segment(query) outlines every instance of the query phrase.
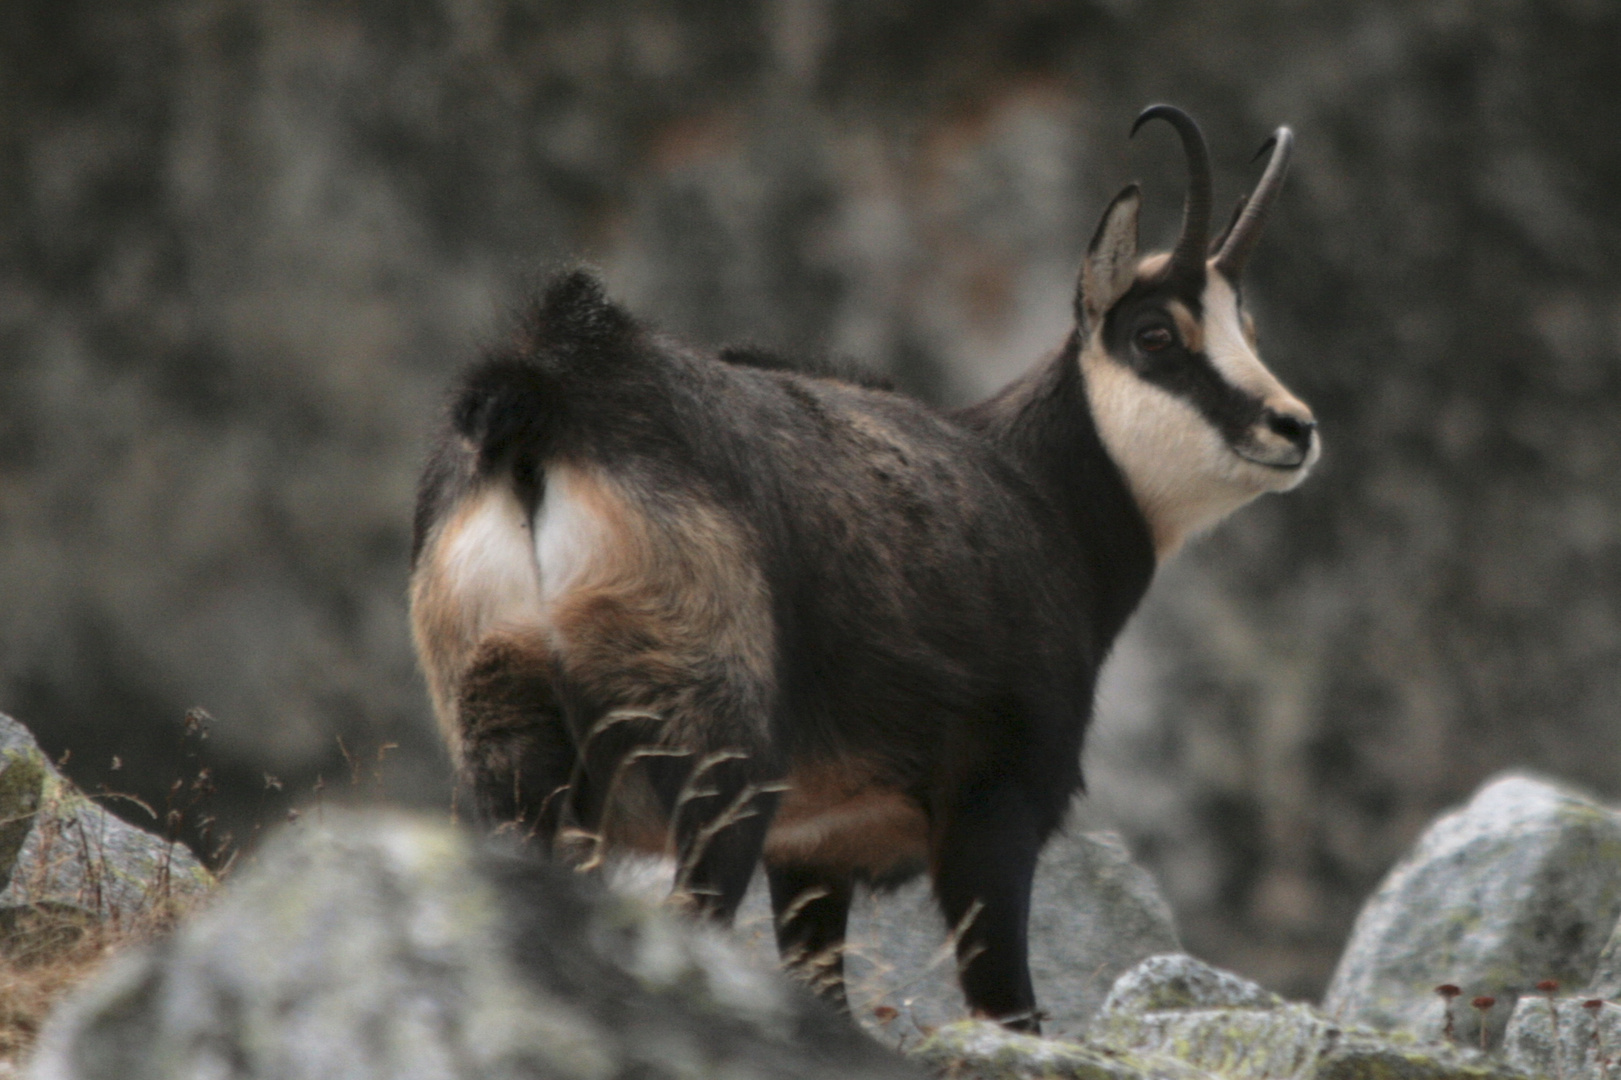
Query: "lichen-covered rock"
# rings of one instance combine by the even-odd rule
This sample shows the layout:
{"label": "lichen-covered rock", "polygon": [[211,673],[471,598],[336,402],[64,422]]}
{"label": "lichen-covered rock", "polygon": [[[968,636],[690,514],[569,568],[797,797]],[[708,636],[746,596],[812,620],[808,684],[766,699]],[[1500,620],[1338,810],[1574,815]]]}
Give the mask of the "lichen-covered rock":
{"label": "lichen-covered rock", "polygon": [[1160,1056],[1125,1053],[1084,1043],[1041,1038],[1013,1033],[989,1021],[961,1021],[938,1029],[914,1050],[913,1056],[937,1074],[957,1080],[1213,1080],[1211,1074],[1174,1059]]}
{"label": "lichen-covered rock", "polygon": [[1471,1044],[1477,1039],[1481,1015],[1465,1004],[1478,996],[1493,996],[1497,1004],[1485,1014],[1489,1043],[1499,1040],[1516,998],[1546,978],[1581,987],[1592,977],[1601,949],[1621,912],[1621,815],[1575,792],[1527,776],[1507,775],[1487,783],[1466,806],[1435,822],[1364,907],[1325,999],[1324,1010],[1343,1022],[1404,1029],[1429,1038],[1439,1038],[1445,1026],[1445,1006],[1434,990],[1449,982],[1463,990],[1452,1011],[1458,1037]]}
{"label": "lichen-covered rock", "polygon": [[[1462,1047],[1420,1042],[1401,1033],[1380,1033],[1364,1028],[1335,1028],[1329,1029],[1327,1038],[1312,1069],[1307,1075],[1312,1080],[1531,1080],[1531,1074],[1500,1058]],[[1337,1039],[1332,1036],[1336,1029],[1342,1033]]]}
{"label": "lichen-covered rock", "polygon": [[[1037,871],[1029,928],[1031,974],[1049,1034],[1080,1034],[1100,1007],[1116,977],[1146,957],[1181,949],[1170,908],[1152,876],[1134,861],[1117,834],[1077,830],[1054,837],[1044,851]],[[945,928],[927,882],[919,880],[893,892],[858,897],[850,918],[847,970],[851,1001],[858,1018],[870,1023],[873,1008],[886,1005],[900,1009],[908,1023],[937,1026],[966,1018]],[[765,889],[756,887],[740,915],[740,927],[762,959],[776,957]]]}
{"label": "lichen-covered rock", "polygon": [[1218,1076],[1260,1080],[1309,1076],[1334,1025],[1309,1007],[1294,1003],[1267,1008],[1235,1008],[1168,1010],[1139,1013],[1114,1013],[1094,1027],[1094,1038],[1103,1045],[1122,1051],[1170,1056]]}
{"label": "lichen-covered rock", "polygon": [[1420,1043],[1413,1038],[1342,1026],[1308,1005],[1286,1002],[1251,982],[1183,955],[1152,958],[1118,980],[1089,1037],[1094,1047],[1139,1060],[1172,1059],[1210,1075],[1231,1080],[1342,1080],[1386,1078],[1393,1080],[1507,1080],[1524,1074],[1505,1063],[1456,1046]]}
{"label": "lichen-covered rock", "polygon": [[1125,1013],[1137,1014],[1152,1011],[1229,1007],[1234,1008],[1269,1009],[1285,1005],[1283,999],[1242,976],[1215,968],[1186,954],[1176,953],[1150,957],[1120,976],[1111,988],[1102,1008],[1103,1017]]}
{"label": "lichen-covered rock", "polygon": [[1599,998],[1547,998],[1528,994],[1519,999],[1504,1037],[1504,1054],[1512,1062],[1530,1073],[1562,1080],[1609,1080],[1621,1060],[1621,1007]]}
{"label": "lichen-covered rock", "polygon": [[1127,1049],[1111,1041],[1066,1042],[1013,1034],[985,1021],[963,1022],[938,1029],[913,1054],[937,1074],[957,1080],[1322,1080],[1530,1080],[1528,1074],[1504,1062],[1456,1048],[1420,1044],[1410,1038],[1394,1037],[1364,1029],[1342,1029],[1301,1005],[1257,1010],[1190,1010],[1184,1015],[1194,1020],[1162,1044],[1168,1052]]}
{"label": "lichen-covered rock", "polygon": [[724,936],[626,896],[607,892],[559,867],[481,852],[450,827],[403,817],[328,814],[326,828],[301,826],[280,838],[208,908],[164,942],[127,957],[57,1014],[43,1035],[32,1069],[35,1080],[154,1080],[175,1076],[278,1080],[449,1080],[478,1077],[615,1078],[911,1077],[915,1069],[873,1042],[780,975],[748,963]]}
{"label": "lichen-covered rock", "polygon": [[1182,950],[1170,906],[1152,875],[1135,861],[1120,836],[1110,831],[1078,832],[1053,838],[1039,864],[1030,917],[1031,969],[1040,1005],[1047,1015],[1049,1032],[1080,1034],[1102,1005],[1118,977],[1148,957]]}
{"label": "lichen-covered rock", "polygon": [[[47,775],[47,770],[40,756],[19,750],[0,750],[0,891],[9,884],[19,856],[32,829],[42,798]],[[8,719],[0,715],[0,727]]]}
{"label": "lichen-covered rock", "polygon": [[170,842],[123,821],[80,791],[57,771],[22,724],[0,713],[0,884],[0,908],[45,904],[70,906],[107,918],[138,918],[180,904],[213,888],[214,879],[183,844]]}
{"label": "lichen-covered rock", "polygon": [[1612,929],[1595,965],[1595,969],[1582,994],[1588,998],[1621,998],[1621,922]]}

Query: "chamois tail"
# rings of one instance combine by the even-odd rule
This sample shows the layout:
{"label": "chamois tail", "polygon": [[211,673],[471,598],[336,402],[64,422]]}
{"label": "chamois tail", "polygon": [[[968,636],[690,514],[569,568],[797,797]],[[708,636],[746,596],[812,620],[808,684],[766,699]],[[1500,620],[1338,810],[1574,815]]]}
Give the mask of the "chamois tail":
{"label": "chamois tail", "polygon": [[517,333],[505,344],[489,353],[467,371],[451,406],[451,427],[477,452],[479,473],[487,475],[504,467],[530,468],[549,452],[568,413],[570,399],[582,381],[607,376],[633,356],[638,327],[628,314],[607,299],[602,284],[590,271],[576,268],[556,275],[526,314]]}

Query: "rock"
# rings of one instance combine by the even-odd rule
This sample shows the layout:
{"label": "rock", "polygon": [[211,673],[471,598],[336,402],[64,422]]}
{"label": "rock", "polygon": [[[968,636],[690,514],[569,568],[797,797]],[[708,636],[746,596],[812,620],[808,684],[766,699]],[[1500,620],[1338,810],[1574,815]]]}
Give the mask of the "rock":
{"label": "rock", "polygon": [[1148,957],[1182,950],[1172,911],[1153,876],[1134,860],[1119,834],[1100,830],[1061,835],[1051,842],[1038,869],[1030,921],[1031,967],[1040,1005],[1048,1017],[1047,1032],[1080,1034],[1105,1001],[1118,977]]}
{"label": "rock", "polygon": [[40,755],[18,750],[0,750],[0,891],[8,887],[19,857],[34,826],[48,772]]}
{"label": "rock", "polygon": [[511,1077],[590,1078],[910,1077],[915,1071],[779,975],[747,962],[723,935],[587,881],[562,868],[478,850],[450,827],[398,815],[355,816],[327,811],[325,828],[302,825],[286,832],[206,910],[164,942],[129,956],[58,1012],[42,1036],[32,1073],[35,1080],[138,1080],[173,1076],[345,1080]]}
{"label": "rock", "polygon": [[1489,1042],[1498,1041],[1517,997],[1547,978],[1568,986],[1585,986],[1594,972],[1602,946],[1621,913],[1621,816],[1575,792],[1528,776],[1506,775],[1484,785],[1466,806],[1437,820],[1363,908],[1327,994],[1323,1009],[1340,1020],[1439,1038],[1445,1025],[1445,1004],[1434,992],[1437,984],[1453,983],[1463,990],[1453,1009],[1457,1037],[1471,1045],[1478,1036],[1481,1016],[1466,1004],[1479,995],[1494,997],[1497,1003],[1486,1016]]}
{"label": "rock", "polygon": [[[1331,1080],[1530,1080],[1526,1073],[1476,1053],[1418,1044],[1363,1029],[1343,1030],[1317,1015],[1305,1028],[1299,1022],[1311,1012],[1302,1005],[1263,1010],[1194,1010],[1198,1027],[1183,1026],[1167,1044],[1168,1053],[1126,1049],[1113,1042],[1065,1042],[1012,1034],[984,1021],[961,1022],[939,1029],[913,1053],[935,1073],[959,1080]],[[1195,1057],[1206,1067],[1189,1063]]]}
{"label": "rock", "polygon": [[1153,1011],[1228,1007],[1239,1008],[1272,1009],[1284,1005],[1283,999],[1247,979],[1212,967],[1185,954],[1168,954],[1148,958],[1116,980],[1102,1007],[1104,1017],[1116,1014],[1138,1014]]}
{"label": "rock", "polygon": [[1169,1058],[1208,1075],[1235,1080],[1346,1080],[1378,1077],[1436,1080],[1467,1078],[1503,1080],[1524,1075],[1517,1069],[1471,1050],[1342,1026],[1308,1005],[1286,1002],[1251,982],[1186,956],[1153,957],[1119,979],[1089,1036],[1094,1047],[1119,1055],[1119,1059],[1154,1060]]}
{"label": "rock", "polygon": [[57,771],[22,724],[0,713],[0,883],[0,909],[42,904],[74,907],[103,918],[137,918],[161,912],[211,889],[215,880],[185,845],[170,842],[127,823],[88,797]]}
{"label": "rock", "polygon": [[1450,1045],[1416,1042],[1397,1033],[1378,1033],[1366,1028],[1341,1029],[1342,1036],[1324,1047],[1308,1076],[1313,1080],[1531,1080],[1531,1076],[1511,1063],[1477,1051]]}
{"label": "rock", "polygon": [[1119,1051],[1167,1055],[1212,1074],[1250,1077],[1297,1076],[1318,1056],[1330,1024],[1306,1006],[1289,1004],[1257,985],[1234,974],[1217,970],[1185,954],[1152,957],[1118,979],[1091,1031],[1096,1041]]}
{"label": "rock", "polygon": [[1595,970],[1583,993],[1586,998],[1612,998],[1621,997],[1621,922],[1612,929],[1595,965]]}
{"label": "rock", "polygon": [[1518,1000],[1504,1037],[1504,1054],[1510,1061],[1529,1072],[1562,1080],[1609,1080],[1612,1069],[1621,1058],[1621,1007],[1598,998],[1550,998],[1527,994]]}
{"label": "rock", "polygon": [[[1049,1034],[1080,1034],[1103,1003],[1116,976],[1148,956],[1180,949],[1171,911],[1152,876],[1135,862],[1116,833],[1078,831],[1057,835],[1043,852],[1036,878],[1030,924],[1030,962],[1039,1004],[1046,1016],[1045,1029]],[[945,928],[927,883],[920,880],[891,892],[858,897],[850,918],[847,975],[853,1012],[870,1026],[873,1008],[885,1005],[899,1009],[909,1024],[936,1027],[966,1016]],[[756,884],[738,921],[761,959],[776,958],[769,905],[762,882]]]}
{"label": "rock", "polygon": [[934,1073],[960,1080],[1047,1080],[1052,1077],[1073,1080],[1213,1080],[1210,1074],[1169,1057],[1123,1053],[1083,1043],[1048,1039],[1013,1033],[989,1021],[961,1021],[938,1029],[914,1050],[912,1055]]}

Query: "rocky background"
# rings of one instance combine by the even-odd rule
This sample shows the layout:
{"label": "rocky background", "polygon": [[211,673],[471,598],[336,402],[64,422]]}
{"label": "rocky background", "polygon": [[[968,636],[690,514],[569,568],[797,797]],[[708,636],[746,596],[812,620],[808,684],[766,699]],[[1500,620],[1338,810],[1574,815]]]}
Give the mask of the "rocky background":
{"label": "rocky background", "polygon": [[[1133,177],[1147,182],[1149,235],[1170,238],[1181,199],[1181,159],[1165,131],[1124,139],[1131,117],[1150,100],[1181,102],[1205,123],[1224,199],[1253,182],[1249,153],[1278,122],[1297,129],[1296,169],[1252,268],[1252,300],[1271,367],[1319,413],[1328,446],[1323,466],[1301,491],[1250,508],[1166,572],[1114,662],[1089,753],[1090,822],[1117,826],[1166,887],[1189,951],[1295,997],[1319,995],[1360,903],[1428,820],[1502,765],[1522,764],[1621,795],[1621,422],[1621,9],[1593,0],[1308,5],[1285,0],[950,0],[715,2],[12,0],[0,15],[0,709],[25,717],[81,786],[137,793],[158,812],[183,803],[206,855],[226,828],[243,837],[290,805],[360,792],[442,807],[450,797],[405,633],[404,592],[412,483],[441,388],[548,264],[589,258],[633,308],[700,342],[738,340],[859,357],[937,401],[965,401],[1000,383],[1061,340],[1077,258],[1107,197]],[[202,840],[208,788],[220,824]]]}

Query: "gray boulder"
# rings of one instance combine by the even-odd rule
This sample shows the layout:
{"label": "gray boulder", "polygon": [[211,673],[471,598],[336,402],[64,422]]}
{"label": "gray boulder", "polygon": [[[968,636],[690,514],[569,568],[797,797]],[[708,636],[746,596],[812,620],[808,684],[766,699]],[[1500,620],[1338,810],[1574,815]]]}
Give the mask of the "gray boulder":
{"label": "gray boulder", "polygon": [[1466,1004],[1480,995],[1495,998],[1496,1006],[1484,1014],[1489,1045],[1499,1040],[1518,996],[1548,978],[1572,988],[1587,985],[1602,948],[1621,911],[1621,816],[1575,791],[1524,775],[1506,775],[1486,783],[1466,806],[1436,820],[1363,908],[1326,996],[1323,1009],[1341,1021],[1439,1038],[1446,1025],[1446,1004],[1434,991],[1439,984],[1455,984],[1463,993],[1451,1009],[1458,1038],[1473,1044],[1483,1016]]}
{"label": "gray boulder", "polygon": [[[1038,1001],[1048,1018],[1044,1027],[1049,1034],[1080,1034],[1098,1010],[1117,976],[1146,957],[1181,949],[1170,909],[1152,876],[1134,861],[1116,833],[1078,830],[1056,836],[1044,851],[1037,871],[1030,923],[1030,963]],[[898,1008],[907,1026],[933,1028],[966,1017],[945,928],[926,882],[919,880],[892,892],[859,897],[851,913],[847,958],[849,994],[854,1014],[870,1025],[875,1007]],[[769,906],[759,882],[740,915],[740,931],[763,960],[776,958]]]}
{"label": "gray boulder", "polygon": [[914,1070],[777,974],[747,962],[726,938],[622,894],[608,892],[562,868],[480,851],[449,827],[402,816],[349,816],[328,812],[324,828],[304,824],[284,833],[210,907],[167,940],[123,959],[53,1017],[31,1069],[34,1080],[156,1080],[169,1077],[419,1080],[484,1077],[608,1078],[909,1077]]}
{"label": "gray boulder", "polygon": [[1213,1080],[1212,1074],[1168,1056],[1123,1052],[1083,1042],[1042,1038],[1014,1033],[986,1020],[957,1021],[934,1032],[913,1051],[913,1056],[936,1074],[958,1080],[1180,1080]]}
{"label": "gray boulder", "polygon": [[1293,1077],[1302,1075],[1322,1052],[1331,1024],[1307,1006],[1287,1003],[1253,983],[1231,973],[1219,971],[1184,954],[1153,957],[1118,980],[1092,1030],[1094,1041],[1118,1052],[1170,1056],[1213,1075],[1248,1077]]}
{"label": "gray boulder", "polygon": [[937,1073],[963,1080],[1304,1080],[1528,1080],[1528,1074],[1511,1064],[1462,1047],[1419,1043],[1410,1036],[1343,1027],[1309,1006],[1287,1002],[1241,977],[1214,969],[1184,954],[1151,958],[1118,979],[1084,1043],[1046,1040],[1011,1034],[983,1022],[958,1023],[940,1029],[915,1049],[915,1055]]}
{"label": "gray boulder", "polygon": [[1276,1009],[1286,1004],[1281,997],[1236,974],[1218,969],[1184,954],[1167,954],[1148,958],[1118,978],[1110,990],[1102,1008],[1103,1018],[1163,1011],[1219,1008]]}
{"label": "gray boulder", "polygon": [[1393,1080],[1449,1080],[1453,1077],[1502,1080],[1525,1075],[1509,1064],[1454,1045],[1422,1044],[1410,1037],[1341,1025],[1310,1006],[1285,1001],[1237,975],[1216,970],[1188,956],[1153,957],[1118,980],[1089,1038],[1096,1047],[1120,1056],[1152,1061],[1167,1057],[1215,1077],[1237,1080],[1347,1080],[1378,1077]]}
{"label": "gray boulder", "polygon": [[1532,1074],[1564,1080],[1609,1080],[1621,1058],[1621,1007],[1598,998],[1553,998],[1527,994],[1518,1000],[1503,1040],[1505,1057]]}
{"label": "gray boulder", "polygon": [[1594,971],[1583,993],[1586,998],[1621,998],[1621,922],[1612,929],[1596,963]]}
{"label": "gray boulder", "polygon": [[215,881],[185,845],[168,841],[125,822],[79,790],[58,772],[23,725],[0,713],[0,885],[0,908],[48,905],[75,907],[102,918],[135,919],[167,911],[209,891]]}

